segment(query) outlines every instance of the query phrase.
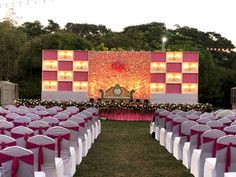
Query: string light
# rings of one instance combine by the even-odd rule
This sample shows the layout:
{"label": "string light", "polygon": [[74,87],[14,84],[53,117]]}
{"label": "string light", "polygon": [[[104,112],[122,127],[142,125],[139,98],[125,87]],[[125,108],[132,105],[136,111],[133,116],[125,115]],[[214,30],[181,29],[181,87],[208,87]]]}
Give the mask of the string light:
{"label": "string light", "polygon": [[5,8],[3,7],[8,8],[9,6],[13,7],[17,6],[17,5],[21,7],[23,5],[28,5],[33,4],[34,1],[34,4],[39,4],[41,2],[45,3],[47,1],[45,0],[20,0],[22,1],[17,1],[7,2],[7,1],[4,3],[0,3],[0,8]]}

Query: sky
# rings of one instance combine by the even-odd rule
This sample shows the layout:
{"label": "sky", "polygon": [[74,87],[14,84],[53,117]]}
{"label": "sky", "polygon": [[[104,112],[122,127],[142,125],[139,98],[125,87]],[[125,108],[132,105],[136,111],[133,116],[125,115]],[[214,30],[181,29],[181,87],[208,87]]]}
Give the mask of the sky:
{"label": "sky", "polygon": [[[63,28],[67,22],[82,23],[101,24],[114,31],[122,31],[124,27],[128,26],[148,23],[153,22],[161,22],[165,23],[167,28],[172,28],[173,30],[175,24],[182,26],[186,26],[193,27],[205,32],[212,31],[219,33],[223,36],[232,41],[235,46],[236,44],[236,14],[235,10],[236,4],[236,0],[28,0],[30,5],[27,5],[27,0],[5,0],[0,0],[0,19],[4,18],[9,8],[14,2],[14,9],[19,19],[19,23],[22,23],[26,21],[32,21],[39,20],[42,24],[47,25],[47,20],[51,19],[55,22],[59,23]],[[7,7],[3,4],[8,3]],[[21,1],[21,6],[18,4]]]}

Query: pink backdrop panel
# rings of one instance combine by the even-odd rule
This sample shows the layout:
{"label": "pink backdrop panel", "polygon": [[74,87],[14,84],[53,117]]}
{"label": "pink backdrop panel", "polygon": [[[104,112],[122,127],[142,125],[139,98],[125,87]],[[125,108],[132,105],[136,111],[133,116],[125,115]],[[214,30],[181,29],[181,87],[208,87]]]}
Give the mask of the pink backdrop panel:
{"label": "pink backdrop panel", "polygon": [[198,52],[183,52],[183,62],[198,62]]}
{"label": "pink backdrop panel", "polygon": [[181,94],[181,84],[167,84],[166,87],[166,91],[167,95],[169,93],[177,94]]}
{"label": "pink backdrop panel", "polygon": [[57,81],[57,71],[43,71],[42,75],[42,79],[45,80],[50,80]]}
{"label": "pink backdrop panel", "polygon": [[164,52],[152,52],[151,55],[151,62],[165,62],[166,60],[166,53]]}
{"label": "pink backdrop panel", "polygon": [[88,81],[88,72],[74,72],[74,81]]}
{"label": "pink backdrop panel", "polygon": [[74,60],[84,61],[88,61],[88,51],[75,51],[74,54]]}
{"label": "pink backdrop panel", "polygon": [[181,73],[182,71],[182,64],[180,63],[167,63],[166,67],[166,71],[169,72],[174,72]]}
{"label": "pink backdrop panel", "polygon": [[156,73],[151,73],[151,83],[165,83],[166,78],[165,80],[165,74],[160,73],[162,74]]}
{"label": "pink backdrop panel", "polygon": [[58,82],[58,90],[61,91],[72,91],[72,82],[60,81],[62,82]]}
{"label": "pink backdrop panel", "polygon": [[57,50],[43,50],[43,58],[42,56],[43,60],[57,60]]}
{"label": "pink backdrop panel", "polygon": [[183,83],[198,83],[198,74],[196,73],[192,73],[194,74],[190,73],[192,74],[188,73],[184,73],[182,77],[183,81]]}
{"label": "pink backdrop panel", "polygon": [[59,61],[58,66],[59,70],[62,70],[73,71],[73,62],[71,61]]}

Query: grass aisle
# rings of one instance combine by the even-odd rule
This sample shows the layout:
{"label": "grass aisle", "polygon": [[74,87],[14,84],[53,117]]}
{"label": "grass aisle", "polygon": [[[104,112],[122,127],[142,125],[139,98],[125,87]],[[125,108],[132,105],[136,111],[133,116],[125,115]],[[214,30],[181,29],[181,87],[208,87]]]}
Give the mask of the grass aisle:
{"label": "grass aisle", "polygon": [[89,152],[87,156],[80,165],[77,169],[76,177],[192,177],[187,169],[182,165],[182,161],[178,161],[170,154],[165,150],[165,148],[159,145],[159,142],[155,141],[149,134],[149,122],[133,122],[111,121],[102,121],[102,133],[96,142],[92,147]]}

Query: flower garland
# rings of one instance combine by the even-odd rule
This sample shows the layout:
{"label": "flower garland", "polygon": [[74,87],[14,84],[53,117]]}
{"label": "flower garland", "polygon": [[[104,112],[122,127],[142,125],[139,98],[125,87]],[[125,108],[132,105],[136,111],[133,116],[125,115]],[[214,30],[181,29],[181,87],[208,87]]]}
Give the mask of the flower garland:
{"label": "flower garland", "polygon": [[134,101],[132,100],[127,102],[110,100],[112,101],[103,101],[100,99],[97,100],[91,99],[88,101],[79,102],[69,101],[55,101],[51,100],[29,99],[16,99],[18,100],[14,100],[14,105],[18,107],[19,106],[23,105],[29,107],[34,107],[38,105],[42,105],[48,108],[55,106],[59,106],[63,108],[65,108],[69,106],[75,106],[81,109],[82,110],[91,107],[95,107],[102,111],[118,109],[128,110],[135,111],[139,111],[152,112],[159,108],[165,109],[171,111],[177,109],[185,111],[188,111],[193,109],[198,111],[207,112],[211,112],[213,109],[212,105],[208,103],[202,104],[204,103],[192,104],[171,104],[167,103],[163,104],[153,104],[148,101],[150,100],[146,100],[142,101],[138,99]]}

